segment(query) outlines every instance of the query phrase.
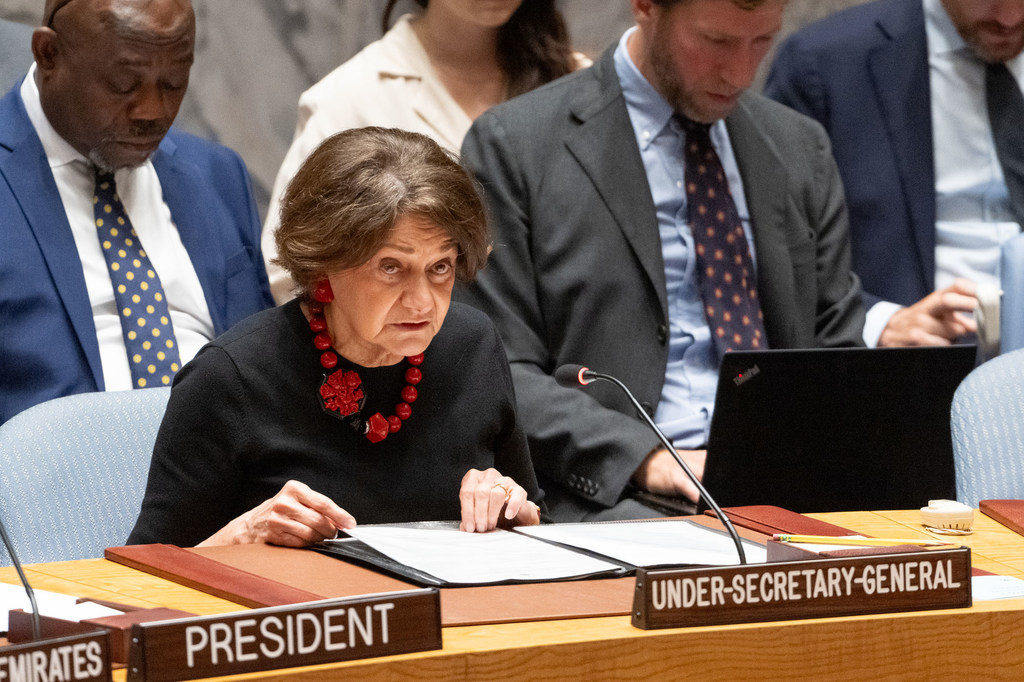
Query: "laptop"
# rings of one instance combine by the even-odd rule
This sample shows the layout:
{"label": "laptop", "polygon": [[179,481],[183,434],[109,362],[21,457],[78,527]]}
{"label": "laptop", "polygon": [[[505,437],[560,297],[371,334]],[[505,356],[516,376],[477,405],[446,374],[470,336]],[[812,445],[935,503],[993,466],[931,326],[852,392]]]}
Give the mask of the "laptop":
{"label": "laptop", "polygon": [[726,353],[722,362],[708,442],[703,482],[720,506],[773,505],[799,512],[921,508],[932,499],[955,499],[955,477],[950,426],[950,410],[955,389],[976,364],[976,346],[867,349],[862,348],[743,351]]}

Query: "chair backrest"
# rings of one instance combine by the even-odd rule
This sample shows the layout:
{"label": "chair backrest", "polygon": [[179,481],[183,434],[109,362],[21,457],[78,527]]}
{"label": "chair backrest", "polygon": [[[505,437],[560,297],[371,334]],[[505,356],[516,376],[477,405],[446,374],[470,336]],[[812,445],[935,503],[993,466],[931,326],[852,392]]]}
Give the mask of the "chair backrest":
{"label": "chair backrest", "polygon": [[[102,557],[105,547],[123,545],[139,513],[156,436],[171,388],[157,388],[81,394],[54,399],[25,410],[0,426],[0,514],[22,563],[28,563]],[[12,563],[4,548],[0,546],[0,566]]]}
{"label": "chair backrest", "polygon": [[1000,266],[1002,295],[1000,319],[1000,348],[1002,353],[1024,348],[1024,233],[1005,242],[1001,251],[1001,262]]}
{"label": "chair backrest", "polygon": [[952,406],[951,421],[958,501],[977,507],[980,499],[1024,499],[1024,350],[1016,350],[989,360],[972,371],[955,391]]}

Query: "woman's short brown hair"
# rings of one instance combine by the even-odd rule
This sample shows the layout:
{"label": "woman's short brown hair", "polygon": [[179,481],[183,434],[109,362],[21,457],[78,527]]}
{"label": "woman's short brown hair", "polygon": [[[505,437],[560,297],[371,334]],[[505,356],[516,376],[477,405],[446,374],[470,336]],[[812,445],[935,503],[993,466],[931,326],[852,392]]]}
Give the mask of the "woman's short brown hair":
{"label": "woman's short brown hair", "polygon": [[455,158],[427,136],[402,130],[370,127],[345,130],[324,140],[307,158],[286,189],[281,202],[280,225],[275,234],[278,256],[274,261],[290,273],[302,297],[307,298],[314,285],[328,273],[363,265],[384,245],[399,218],[409,216],[423,217],[443,229],[458,247],[456,277],[468,282],[486,262],[489,246],[485,210],[474,180]]}

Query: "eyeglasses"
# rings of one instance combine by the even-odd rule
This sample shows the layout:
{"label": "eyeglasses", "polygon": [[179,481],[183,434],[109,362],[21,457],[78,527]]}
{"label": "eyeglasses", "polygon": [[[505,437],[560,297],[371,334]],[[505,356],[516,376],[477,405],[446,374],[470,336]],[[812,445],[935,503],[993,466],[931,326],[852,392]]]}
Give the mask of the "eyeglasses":
{"label": "eyeglasses", "polygon": [[53,28],[53,20],[58,11],[73,1],[74,0],[58,0],[45,19],[44,26],[48,28]]}

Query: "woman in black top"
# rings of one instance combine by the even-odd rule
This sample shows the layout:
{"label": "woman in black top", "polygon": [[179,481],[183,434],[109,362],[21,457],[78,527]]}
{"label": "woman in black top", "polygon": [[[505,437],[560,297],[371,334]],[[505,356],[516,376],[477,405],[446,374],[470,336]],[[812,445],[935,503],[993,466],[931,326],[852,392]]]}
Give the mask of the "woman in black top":
{"label": "woman in black top", "polygon": [[155,447],[146,494],[130,543],[215,544],[262,542],[294,546],[313,544],[357,523],[460,519],[463,531],[487,531],[503,520],[517,524],[539,523],[539,494],[522,427],[518,423],[507,361],[497,334],[484,314],[450,301],[454,278],[470,279],[487,259],[488,242],[483,208],[471,179],[456,161],[425,136],[391,129],[367,128],[345,131],[326,140],[306,161],[286,191],[277,241],[280,263],[291,272],[299,290],[295,301],[251,317],[208,345],[178,374]]}

